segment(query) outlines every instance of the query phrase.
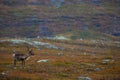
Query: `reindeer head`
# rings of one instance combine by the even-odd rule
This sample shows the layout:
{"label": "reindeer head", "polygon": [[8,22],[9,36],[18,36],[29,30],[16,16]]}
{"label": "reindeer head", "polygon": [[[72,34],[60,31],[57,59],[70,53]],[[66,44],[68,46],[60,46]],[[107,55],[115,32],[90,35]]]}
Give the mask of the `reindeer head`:
{"label": "reindeer head", "polygon": [[31,48],[28,53],[30,55],[34,55],[33,51],[32,50]]}
{"label": "reindeer head", "polygon": [[29,46],[27,46],[27,50],[29,55],[34,55],[33,51],[32,50]]}

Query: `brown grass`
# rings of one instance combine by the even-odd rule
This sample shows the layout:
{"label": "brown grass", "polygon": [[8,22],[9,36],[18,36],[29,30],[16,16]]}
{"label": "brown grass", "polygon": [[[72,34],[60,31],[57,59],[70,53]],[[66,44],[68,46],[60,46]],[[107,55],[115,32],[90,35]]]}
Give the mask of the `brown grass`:
{"label": "brown grass", "polygon": [[[7,76],[8,77],[2,77],[5,75],[0,74],[0,76],[1,80],[7,79],[7,78],[11,80],[75,80],[80,76],[86,76],[91,78],[94,80],[119,80],[120,78],[120,60],[119,62],[120,56],[120,52],[119,48],[115,47],[110,47],[106,46],[103,48],[98,46],[98,48],[95,48],[95,46],[89,46],[89,44],[94,44],[90,43],[90,41],[88,45],[85,41],[85,43],[83,43],[87,45],[80,45],[68,42],[64,43],[64,45],[61,45],[61,41],[55,42],[50,40],[45,40],[45,42],[60,46],[64,46],[65,48],[65,50],[64,51],[52,49],[42,48],[39,50],[33,47],[32,48],[35,54],[35,55],[28,60],[26,61],[26,65],[23,69],[21,66],[21,63],[19,62],[16,69],[14,69],[13,65],[12,50],[15,49],[18,51],[25,53],[27,53],[25,45],[22,45],[6,46],[12,43],[7,44],[5,43],[0,43],[0,73],[5,72],[6,72]],[[42,60],[40,59],[47,59],[50,61],[46,62],[37,63],[38,60]],[[114,60],[109,62],[103,64],[102,61],[107,59],[112,60]],[[96,68],[100,68],[100,71],[95,71]],[[110,45],[111,42],[105,43]],[[74,49],[71,49],[72,46],[74,46]],[[61,55],[58,55],[58,53],[61,53]]]}

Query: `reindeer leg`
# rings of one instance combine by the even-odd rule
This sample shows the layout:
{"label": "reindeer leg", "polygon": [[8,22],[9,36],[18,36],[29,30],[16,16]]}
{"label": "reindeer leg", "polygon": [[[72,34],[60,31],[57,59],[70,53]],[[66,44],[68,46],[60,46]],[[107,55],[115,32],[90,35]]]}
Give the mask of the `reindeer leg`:
{"label": "reindeer leg", "polygon": [[16,67],[16,60],[14,60],[14,67]]}
{"label": "reindeer leg", "polygon": [[22,59],[22,68],[24,64],[23,60]]}
{"label": "reindeer leg", "polygon": [[22,67],[26,66],[25,65],[25,61],[23,59],[22,61]]}
{"label": "reindeer leg", "polygon": [[24,62],[24,67],[25,65],[25,60]]}

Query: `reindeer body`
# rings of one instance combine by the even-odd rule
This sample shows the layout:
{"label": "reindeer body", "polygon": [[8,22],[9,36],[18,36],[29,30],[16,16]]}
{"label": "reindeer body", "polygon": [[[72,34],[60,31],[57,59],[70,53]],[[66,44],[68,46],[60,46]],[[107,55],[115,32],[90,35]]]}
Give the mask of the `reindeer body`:
{"label": "reindeer body", "polygon": [[31,52],[33,51],[31,49],[28,53],[28,54],[17,53],[15,50],[13,55],[14,59],[14,66],[16,66],[17,61],[21,61],[22,62],[22,66],[25,66],[25,60],[31,56],[31,55],[35,55]]}

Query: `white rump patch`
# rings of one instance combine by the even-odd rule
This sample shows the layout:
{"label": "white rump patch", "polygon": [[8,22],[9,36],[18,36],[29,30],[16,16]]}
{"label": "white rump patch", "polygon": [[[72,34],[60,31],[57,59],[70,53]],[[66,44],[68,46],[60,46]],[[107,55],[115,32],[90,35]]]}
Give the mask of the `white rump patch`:
{"label": "white rump patch", "polygon": [[14,57],[15,57],[15,54],[11,55]]}

